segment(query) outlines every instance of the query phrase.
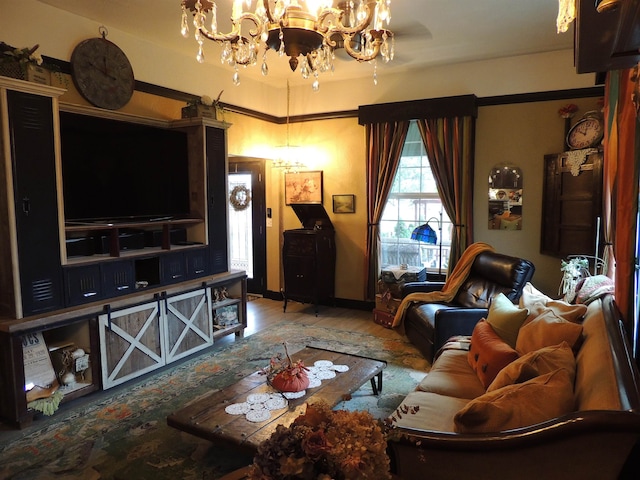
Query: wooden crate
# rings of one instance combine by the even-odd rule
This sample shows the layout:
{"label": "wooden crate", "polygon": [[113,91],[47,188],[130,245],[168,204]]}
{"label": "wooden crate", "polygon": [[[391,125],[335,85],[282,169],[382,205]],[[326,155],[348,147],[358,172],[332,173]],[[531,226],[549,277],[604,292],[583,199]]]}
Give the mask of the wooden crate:
{"label": "wooden crate", "polygon": [[394,320],[394,314],[384,310],[374,309],[373,312],[374,318],[374,322],[387,328],[392,328],[393,318]]}

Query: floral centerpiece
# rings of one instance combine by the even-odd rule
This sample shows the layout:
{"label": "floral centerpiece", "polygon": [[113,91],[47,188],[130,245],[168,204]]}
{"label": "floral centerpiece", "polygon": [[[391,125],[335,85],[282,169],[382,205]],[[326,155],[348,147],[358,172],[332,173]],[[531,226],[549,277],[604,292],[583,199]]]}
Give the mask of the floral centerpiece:
{"label": "floral centerpiece", "polygon": [[247,478],[253,480],[323,480],[390,479],[390,460],[386,453],[387,445],[386,427],[368,412],[358,411],[333,410],[325,403],[316,403],[307,405],[306,413],[300,416],[288,427],[279,424],[271,437],[260,444]]}
{"label": "floral centerpiece", "polygon": [[289,355],[286,343],[285,342],[284,347],[286,358],[283,358],[281,354],[271,358],[269,366],[263,369],[262,373],[267,375],[267,379],[270,385],[282,392],[299,392],[306,389],[309,385],[309,379],[307,375],[307,369],[302,361],[300,360],[294,362]]}

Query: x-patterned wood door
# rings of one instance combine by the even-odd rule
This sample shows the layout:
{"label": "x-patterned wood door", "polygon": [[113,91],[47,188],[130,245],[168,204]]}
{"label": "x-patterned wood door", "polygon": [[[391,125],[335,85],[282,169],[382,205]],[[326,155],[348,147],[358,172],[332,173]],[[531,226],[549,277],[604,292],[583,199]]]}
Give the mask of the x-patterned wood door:
{"label": "x-patterned wood door", "polygon": [[209,287],[200,290],[189,292],[164,299],[164,313],[166,317],[166,362],[169,363],[212,345],[213,341],[213,330],[211,304],[211,291]]}
{"label": "x-patterned wood door", "polygon": [[100,315],[99,323],[103,389],[107,389],[159,368],[165,365],[164,344],[164,323],[162,319],[160,298],[156,301]]}

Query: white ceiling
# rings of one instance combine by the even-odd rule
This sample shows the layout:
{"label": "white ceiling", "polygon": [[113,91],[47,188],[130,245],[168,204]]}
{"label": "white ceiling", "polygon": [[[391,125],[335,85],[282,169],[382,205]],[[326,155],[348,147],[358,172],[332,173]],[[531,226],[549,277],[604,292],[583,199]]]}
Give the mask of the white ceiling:
{"label": "white ceiling", "polygon": [[[563,34],[556,34],[557,0],[392,0],[392,17],[390,28],[396,35],[396,58],[388,64],[378,63],[378,74],[406,72],[426,67],[569,49],[573,48],[573,30]],[[179,0],[39,0],[42,2],[103,24],[108,28],[119,30],[194,57],[196,52],[196,44],[194,38],[184,39],[179,32],[181,9]],[[291,77],[287,61],[271,52],[269,56],[269,76],[262,78],[259,66],[246,69],[241,74],[258,78],[269,83],[281,85],[283,77]],[[364,68],[351,60],[337,60],[335,73],[343,78],[371,78],[371,68]],[[222,20],[230,17],[231,0],[217,0],[220,30],[228,30],[229,24]],[[208,41],[205,45],[207,61],[219,65],[220,47]]]}

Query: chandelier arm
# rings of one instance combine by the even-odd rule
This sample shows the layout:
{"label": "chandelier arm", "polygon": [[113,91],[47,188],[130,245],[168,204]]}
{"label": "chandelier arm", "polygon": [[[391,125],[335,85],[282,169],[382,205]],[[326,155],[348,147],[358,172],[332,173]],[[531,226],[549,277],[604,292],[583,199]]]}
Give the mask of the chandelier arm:
{"label": "chandelier arm", "polygon": [[263,23],[258,16],[252,13],[245,13],[235,20],[232,19],[232,30],[228,33],[211,33],[204,25],[197,27],[202,35],[211,40],[219,42],[224,42],[228,41],[233,42],[237,41],[241,36],[241,25],[242,21],[247,20],[253,23],[256,26],[249,31],[249,35],[251,38],[255,38],[261,35],[263,28]]}
{"label": "chandelier arm", "polygon": [[[348,34],[354,34],[359,33],[369,26],[373,15],[373,11],[368,4],[365,7],[367,13],[365,18],[358,24],[352,27],[345,26],[342,22],[342,18],[345,12],[343,10],[335,8],[329,8],[325,9],[318,15],[317,30],[325,36],[329,36],[333,33]],[[324,24],[329,17],[334,17],[336,23],[327,25]]]}
{"label": "chandelier arm", "polygon": [[269,22],[273,24],[277,23],[271,11],[269,3],[269,0],[262,0],[263,5],[265,10],[265,13]]}
{"label": "chandelier arm", "polygon": [[353,58],[360,62],[370,61],[376,58],[380,52],[380,48],[383,42],[382,37],[384,30],[371,30],[370,32],[372,36],[371,51],[368,55],[359,52],[352,48],[351,43],[352,43],[353,35],[349,34],[343,34],[344,47],[346,52]]}

